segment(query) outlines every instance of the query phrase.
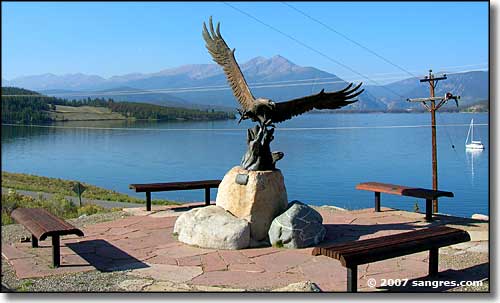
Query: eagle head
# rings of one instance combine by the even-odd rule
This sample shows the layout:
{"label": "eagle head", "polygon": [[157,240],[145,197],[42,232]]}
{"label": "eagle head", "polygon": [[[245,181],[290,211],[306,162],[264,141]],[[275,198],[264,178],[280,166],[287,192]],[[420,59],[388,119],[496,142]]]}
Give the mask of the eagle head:
{"label": "eagle head", "polygon": [[267,107],[270,111],[271,110],[275,109],[276,104],[271,99],[265,98],[257,98],[255,101],[255,107],[259,108],[263,107]]}

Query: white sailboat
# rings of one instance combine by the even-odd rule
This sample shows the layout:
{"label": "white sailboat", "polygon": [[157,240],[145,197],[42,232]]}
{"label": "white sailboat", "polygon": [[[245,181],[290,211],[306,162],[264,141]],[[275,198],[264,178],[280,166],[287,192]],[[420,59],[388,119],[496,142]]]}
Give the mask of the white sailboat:
{"label": "white sailboat", "polygon": [[[473,139],[474,135],[474,130],[473,119],[471,119],[471,121],[467,136],[465,144],[466,144],[466,149],[478,149],[480,150],[484,149],[484,146],[481,141],[475,140]],[[470,136],[470,142],[469,139],[469,134]]]}

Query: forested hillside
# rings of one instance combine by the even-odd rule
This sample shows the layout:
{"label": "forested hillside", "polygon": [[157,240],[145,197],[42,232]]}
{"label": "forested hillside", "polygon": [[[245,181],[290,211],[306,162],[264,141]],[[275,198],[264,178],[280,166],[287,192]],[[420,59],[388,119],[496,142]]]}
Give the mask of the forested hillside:
{"label": "forested hillside", "polygon": [[132,117],[138,119],[172,120],[178,119],[193,120],[205,120],[209,119],[211,120],[234,119],[234,114],[225,112],[215,111],[206,111],[169,107],[144,103],[128,102],[112,102],[108,102],[108,107],[114,112],[120,113],[127,117]]}
{"label": "forested hillside", "polygon": [[45,96],[33,91],[12,87],[2,87],[2,123],[42,123],[55,121],[53,113],[57,113],[57,106],[67,106],[78,107],[87,106],[108,108],[113,112],[121,113],[128,118],[139,119],[162,120],[211,120],[234,119],[234,114],[232,113],[217,111],[206,111],[154,105],[145,103],[123,102],[116,102],[112,99],[96,98],[89,98],[82,100],[69,100],[58,98]]}

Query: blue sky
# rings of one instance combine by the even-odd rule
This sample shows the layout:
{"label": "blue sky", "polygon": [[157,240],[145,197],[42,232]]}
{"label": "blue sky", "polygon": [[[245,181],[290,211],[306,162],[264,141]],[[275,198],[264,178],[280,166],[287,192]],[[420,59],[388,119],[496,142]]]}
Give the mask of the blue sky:
{"label": "blue sky", "polygon": [[[2,1],[2,78],[11,79],[20,76],[47,73],[61,74],[81,72],[105,77],[135,72],[153,72],[185,64],[212,62],[206,50],[201,36],[202,22],[212,15],[215,21],[221,21],[221,31],[228,45],[235,48],[237,60],[241,63],[257,56],[268,57],[279,54],[300,65],[313,66],[340,76],[347,80],[360,79],[358,75],[279,34],[221,2],[197,3],[81,2],[18,3]],[[488,62],[488,2],[324,2],[308,3],[292,2],[294,6],[408,70],[420,75],[429,69],[450,71],[484,69]],[[408,77],[398,69],[305,17],[281,3],[252,3],[238,2],[231,4],[367,76],[384,81],[391,77]]]}

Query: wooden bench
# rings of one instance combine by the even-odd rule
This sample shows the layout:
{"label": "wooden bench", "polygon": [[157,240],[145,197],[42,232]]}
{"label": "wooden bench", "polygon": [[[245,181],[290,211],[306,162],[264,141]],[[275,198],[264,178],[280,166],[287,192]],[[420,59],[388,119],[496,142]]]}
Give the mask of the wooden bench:
{"label": "wooden bench", "polygon": [[315,247],[312,252],[313,256],[324,255],[339,260],[343,266],[347,268],[347,292],[357,292],[357,266],[361,265],[429,250],[429,276],[433,277],[438,274],[438,264],[439,248],[463,242],[471,241],[468,233],[462,230],[443,226],[436,227],[397,234],[370,239],[338,244],[327,247]]}
{"label": "wooden bench", "polygon": [[432,201],[440,197],[454,197],[454,194],[452,192],[419,188],[410,187],[376,182],[364,182],[366,183],[361,183],[356,186],[356,189],[361,190],[365,190],[375,192],[375,211],[380,213],[380,193],[384,193],[405,196],[420,198],[426,199],[426,221],[432,221]]}
{"label": "wooden bench", "polygon": [[128,188],[135,190],[135,192],[146,192],[146,210],[151,212],[151,192],[169,191],[186,190],[205,189],[205,204],[210,206],[210,188],[218,188],[222,180],[203,180],[199,181],[180,182],[162,183],[138,184],[130,184]]}
{"label": "wooden bench", "polygon": [[60,236],[74,234],[80,236],[84,236],[83,232],[65,221],[57,217],[44,209],[38,208],[18,208],[12,211],[11,216],[17,223],[21,224],[32,234],[31,239],[33,249],[34,248],[38,247],[38,241],[45,240],[49,235],[52,239],[52,257],[54,267],[60,267]]}

